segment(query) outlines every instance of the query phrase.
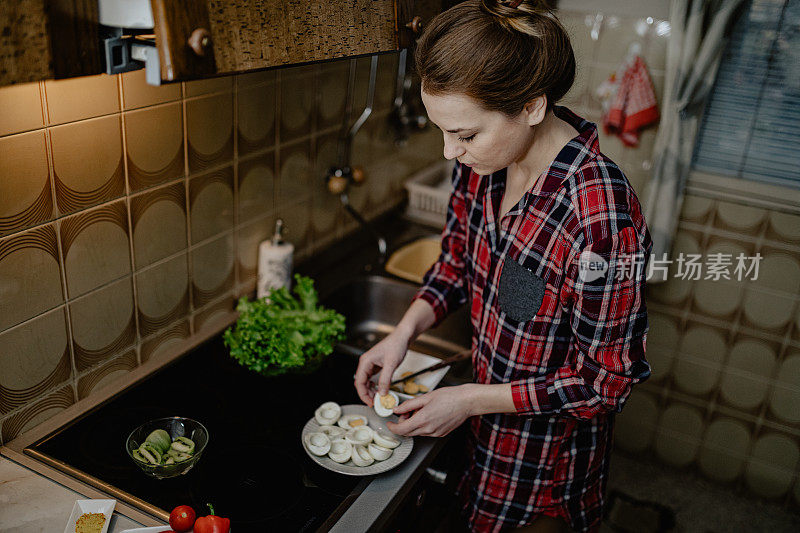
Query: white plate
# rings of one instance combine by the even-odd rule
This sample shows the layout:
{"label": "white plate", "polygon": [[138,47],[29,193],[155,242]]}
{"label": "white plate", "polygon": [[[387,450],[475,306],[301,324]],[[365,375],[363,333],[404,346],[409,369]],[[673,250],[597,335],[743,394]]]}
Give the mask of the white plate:
{"label": "white plate", "polygon": [[[373,475],[388,471],[404,461],[410,454],[413,447],[413,438],[396,435],[401,442],[389,458],[383,461],[377,461],[366,467],[356,466],[350,459],[345,463],[337,463],[327,456],[320,457],[309,452],[305,445],[305,435],[319,430],[320,426],[313,417],[304,426],[301,436],[301,440],[304,449],[311,459],[321,466],[330,470],[347,475],[360,476]],[[397,417],[393,415],[385,418],[378,416],[373,409],[364,405],[342,405],[342,416],[352,414],[361,415],[367,418],[369,427],[375,430],[381,430],[391,433],[386,426],[386,420],[398,421]]]}
{"label": "white plate", "polygon": [[116,502],[114,499],[92,499],[88,500],[77,500],[74,505],[69,519],[65,528],[65,533],[75,533],[76,529],[76,523],[80,516],[86,513],[102,513],[105,517],[105,521],[101,533],[107,533]]}
{"label": "white plate", "polygon": [[[400,379],[403,373],[408,372],[416,372],[441,362],[441,359],[411,350],[408,350],[404,359],[393,374],[392,380]],[[435,388],[447,373],[450,367],[445,367],[440,369],[420,375],[413,380],[418,384],[426,386],[430,392]],[[398,396],[403,400],[411,399],[416,396],[398,392]]]}

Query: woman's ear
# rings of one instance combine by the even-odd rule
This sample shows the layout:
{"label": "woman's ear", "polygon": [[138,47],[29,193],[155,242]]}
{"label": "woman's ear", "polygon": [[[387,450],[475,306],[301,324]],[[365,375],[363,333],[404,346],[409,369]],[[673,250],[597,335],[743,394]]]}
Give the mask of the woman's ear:
{"label": "woman's ear", "polygon": [[526,104],[523,109],[523,113],[529,126],[534,126],[540,124],[545,118],[547,107],[547,99],[546,94],[533,99]]}

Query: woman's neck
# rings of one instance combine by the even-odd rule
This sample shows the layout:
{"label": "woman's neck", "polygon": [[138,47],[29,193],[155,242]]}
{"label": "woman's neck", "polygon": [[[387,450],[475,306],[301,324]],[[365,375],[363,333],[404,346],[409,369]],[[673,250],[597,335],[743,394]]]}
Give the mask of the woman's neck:
{"label": "woman's neck", "polygon": [[526,191],[530,189],[543,172],[547,169],[563,147],[579,133],[570,125],[559,118],[551,110],[546,113],[544,120],[534,128],[530,147],[522,158],[509,166],[508,173],[508,186],[518,190]]}

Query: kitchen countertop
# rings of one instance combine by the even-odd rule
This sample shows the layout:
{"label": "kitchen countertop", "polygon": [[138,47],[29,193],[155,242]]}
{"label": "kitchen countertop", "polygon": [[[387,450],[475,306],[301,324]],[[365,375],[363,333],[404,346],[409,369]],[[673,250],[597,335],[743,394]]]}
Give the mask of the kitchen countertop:
{"label": "kitchen countertop", "polygon": [[[0,531],[25,533],[59,531],[64,528],[75,501],[84,496],[5,457],[0,456]],[[404,497],[419,478],[444,444],[444,439],[424,438],[417,437],[411,456],[401,465],[387,473],[376,477],[345,512],[331,530],[335,532],[365,531],[370,527],[384,524],[397,509]],[[348,280],[335,273],[347,272],[353,275],[367,273],[362,266],[375,261],[377,247],[366,232],[358,230],[349,237],[298,265],[297,272],[314,277],[321,292],[331,290]],[[436,232],[402,219],[398,209],[384,216],[376,222],[376,227],[386,236],[390,251],[407,242]],[[116,533],[142,525],[115,511],[108,533]],[[374,274],[380,271],[378,267],[372,269]]]}

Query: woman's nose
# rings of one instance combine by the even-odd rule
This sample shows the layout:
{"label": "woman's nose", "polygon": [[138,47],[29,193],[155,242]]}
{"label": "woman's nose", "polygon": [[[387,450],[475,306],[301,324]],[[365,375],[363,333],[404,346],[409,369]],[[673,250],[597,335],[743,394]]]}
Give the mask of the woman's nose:
{"label": "woman's nose", "polygon": [[444,145],[443,154],[446,159],[450,160],[460,156],[464,154],[465,152],[464,148],[458,143],[452,140],[448,139],[448,135],[444,135]]}

